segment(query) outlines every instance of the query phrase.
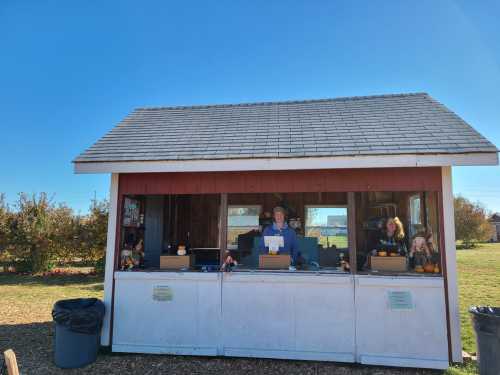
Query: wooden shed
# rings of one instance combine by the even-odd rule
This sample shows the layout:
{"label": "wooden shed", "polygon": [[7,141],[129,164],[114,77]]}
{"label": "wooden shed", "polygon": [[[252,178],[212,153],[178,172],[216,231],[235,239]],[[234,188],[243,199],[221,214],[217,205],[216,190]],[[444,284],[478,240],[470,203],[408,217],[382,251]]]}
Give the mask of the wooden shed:
{"label": "wooden shed", "polygon": [[[455,114],[425,93],[282,102],[136,109],[119,124],[73,161],[76,173],[110,173],[110,216],[106,254],[105,303],[107,309],[102,332],[101,345],[110,345],[114,352],[181,354],[356,362],[365,364],[445,369],[451,362],[461,362],[451,167],[464,165],[498,165],[497,148]],[[286,212],[286,230],[293,231],[293,254],[262,234],[271,223],[273,209],[280,206]],[[280,246],[278,255],[269,255],[272,246]]]}

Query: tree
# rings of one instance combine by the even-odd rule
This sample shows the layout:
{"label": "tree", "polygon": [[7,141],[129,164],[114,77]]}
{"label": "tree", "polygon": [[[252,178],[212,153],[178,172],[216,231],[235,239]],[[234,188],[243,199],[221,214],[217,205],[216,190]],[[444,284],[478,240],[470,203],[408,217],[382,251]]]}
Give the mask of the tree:
{"label": "tree", "polygon": [[474,203],[463,197],[459,196],[454,198],[455,224],[456,239],[463,241],[464,248],[469,248],[474,246],[476,242],[487,241],[491,236],[491,227],[487,219],[487,213],[484,207],[479,203]]}
{"label": "tree", "polygon": [[46,194],[42,193],[38,196],[34,195],[30,197],[22,192],[16,204],[17,212],[10,216],[9,237],[10,250],[17,263],[25,263],[25,269],[35,272],[47,271],[50,267],[51,255],[51,249],[54,249],[53,243],[54,241],[55,223],[52,219],[50,213],[53,207]]}
{"label": "tree", "polygon": [[82,219],[82,224],[80,229],[82,234],[81,241],[83,248],[81,255],[83,259],[94,261],[100,261],[104,258],[107,239],[108,210],[109,206],[107,200],[101,201],[93,200],[90,207],[89,214]]}
{"label": "tree", "polygon": [[5,202],[5,196],[2,192],[0,195],[0,258],[6,250],[8,244],[8,240],[9,228],[8,224],[10,212],[8,205]]}

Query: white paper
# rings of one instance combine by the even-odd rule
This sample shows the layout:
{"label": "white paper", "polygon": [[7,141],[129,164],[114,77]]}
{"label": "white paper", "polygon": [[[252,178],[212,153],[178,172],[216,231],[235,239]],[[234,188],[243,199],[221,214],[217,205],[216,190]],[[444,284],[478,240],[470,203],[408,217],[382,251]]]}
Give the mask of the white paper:
{"label": "white paper", "polygon": [[279,247],[283,247],[284,245],[284,240],[282,236],[264,236],[264,240],[265,246],[269,248],[269,252],[277,253],[279,251]]}

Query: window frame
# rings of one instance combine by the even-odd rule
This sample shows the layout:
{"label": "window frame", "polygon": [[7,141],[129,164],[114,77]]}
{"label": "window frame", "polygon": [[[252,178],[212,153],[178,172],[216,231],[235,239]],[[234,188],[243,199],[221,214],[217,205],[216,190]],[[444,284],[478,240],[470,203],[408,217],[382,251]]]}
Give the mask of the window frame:
{"label": "window frame", "polygon": [[[229,242],[229,234],[230,228],[231,228],[235,227],[229,225],[229,216],[230,218],[229,212],[230,208],[258,208],[259,213],[258,214],[258,221],[260,218],[261,213],[262,215],[263,205],[261,204],[230,204],[232,205],[227,205],[227,212],[226,233],[226,245],[228,250],[233,250],[237,249],[237,244],[235,248],[234,245],[230,245]],[[259,227],[259,223],[257,223],[257,230]]]}
{"label": "window frame", "polygon": [[[339,250],[348,250],[349,248],[349,233],[351,229],[349,223],[349,208],[347,204],[345,205],[339,204],[333,205],[325,204],[307,205],[308,204],[304,205],[304,236],[306,236],[308,225],[307,226],[308,213],[308,209],[311,208],[342,208],[346,209],[346,220],[347,236],[346,234],[347,243],[346,247],[338,248],[336,249]],[[318,238],[318,242],[319,244],[319,240]]]}
{"label": "window frame", "polygon": [[[424,225],[424,220],[423,216],[426,214],[423,212],[425,209],[425,205],[423,201],[422,192],[417,193],[409,196],[408,199],[408,239],[412,238],[416,234],[415,227],[418,225]],[[414,202],[418,199],[419,203],[418,214],[418,222],[413,222],[414,216],[415,216],[413,211],[414,207]]]}

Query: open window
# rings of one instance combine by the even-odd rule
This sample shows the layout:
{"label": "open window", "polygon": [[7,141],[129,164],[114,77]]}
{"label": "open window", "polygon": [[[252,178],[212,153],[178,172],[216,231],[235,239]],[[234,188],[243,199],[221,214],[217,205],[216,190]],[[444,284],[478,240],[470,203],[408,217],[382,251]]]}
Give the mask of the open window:
{"label": "open window", "polygon": [[120,235],[118,269],[123,270],[157,269],[185,270],[218,269],[220,262],[219,229],[220,203],[220,194],[194,194],[192,195],[128,195],[123,197]]}
{"label": "open window", "polygon": [[[227,244],[232,258],[237,260],[238,264],[236,270],[265,269],[288,270],[289,266],[293,266],[299,271],[315,271],[344,272],[348,269],[347,260],[349,259],[347,217],[347,193],[264,193],[252,194],[228,194]],[[292,231],[296,240],[295,247],[292,254],[282,245],[277,255],[271,255],[271,250],[263,234],[266,227],[273,226],[273,209],[277,206],[283,207],[286,212],[286,231]],[[275,233],[279,236],[284,234]]]}
{"label": "open window", "polygon": [[305,232],[305,236],[318,238],[318,243],[325,248],[329,248],[334,247],[338,249],[348,249],[347,207],[329,206],[306,206],[305,209],[306,221]]}
{"label": "open window", "polygon": [[376,274],[384,274],[413,273],[429,276],[441,275],[441,258],[439,246],[439,238],[438,203],[437,192],[362,192],[356,194],[356,225],[357,263],[358,271]]}
{"label": "open window", "polygon": [[227,226],[227,250],[234,250],[238,249],[238,239],[243,237],[246,234],[256,232],[259,230],[259,218],[261,214],[261,205],[228,205]]}

